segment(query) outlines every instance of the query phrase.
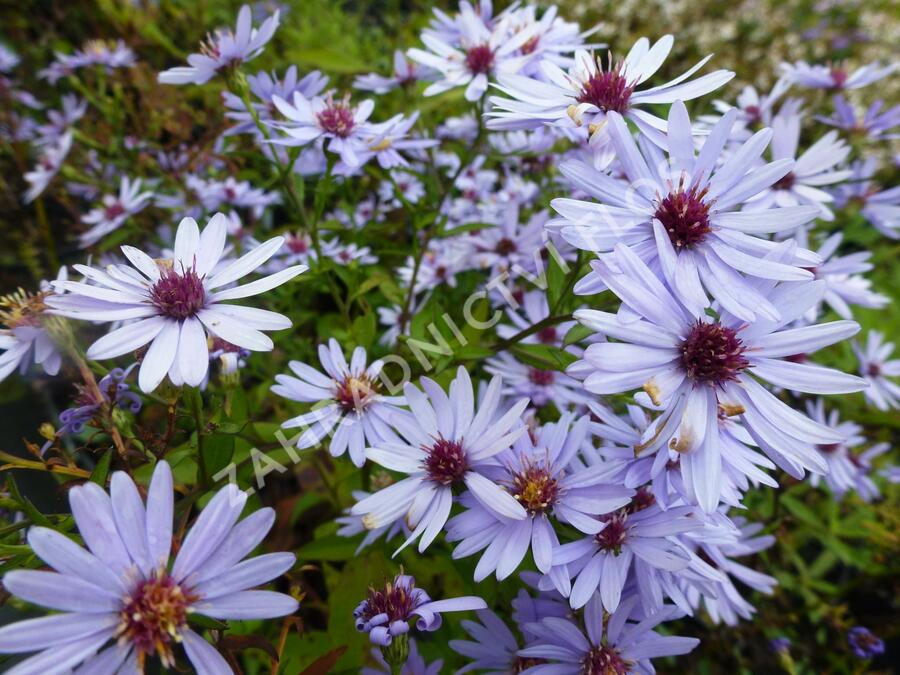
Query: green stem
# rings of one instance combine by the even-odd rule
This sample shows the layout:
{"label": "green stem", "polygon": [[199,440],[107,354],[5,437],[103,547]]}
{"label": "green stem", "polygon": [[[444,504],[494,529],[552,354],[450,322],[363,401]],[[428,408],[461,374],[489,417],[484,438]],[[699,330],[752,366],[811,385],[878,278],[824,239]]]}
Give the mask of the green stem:
{"label": "green stem", "polygon": [[42,198],[38,197],[35,201],[36,212],[38,221],[45,244],[47,253],[47,257],[51,272],[50,276],[54,277],[60,266],[53,236],[51,230]]}
{"label": "green stem", "polygon": [[205,424],[203,418],[203,408],[202,395],[200,389],[192,387],[189,395],[192,415],[193,415],[197,437],[198,481],[204,489],[207,486],[209,478],[205,460],[204,449],[204,434]]}

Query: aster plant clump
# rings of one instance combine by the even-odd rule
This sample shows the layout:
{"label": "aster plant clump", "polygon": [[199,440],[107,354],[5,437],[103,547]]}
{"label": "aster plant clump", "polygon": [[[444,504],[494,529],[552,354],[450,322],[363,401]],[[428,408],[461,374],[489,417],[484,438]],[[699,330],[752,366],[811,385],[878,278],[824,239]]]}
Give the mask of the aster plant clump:
{"label": "aster plant clump", "polygon": [[97,34],[66,46],[57,18],[47,20],[57,52],[29,42],[24,15],[0,35],[0,161],[4,207],[15,225],[0,231],[4,289],[0,302],[0,400],[10,405],[0,457],[0,669],[12,673],[419,673],[462,672],[594,675],[664,672],[849,672],[890,660],[898,634],[889,618],[896,544],[896,412],[900,401],[894,256],[900,223],[896,154],[897,111],[888,99],[897,64],[858,61],[851,42],[819,59],[799,47],[788,61],[747,64],[734,42],[697,50],[684,27],[637,9],[621,26],[611,10],[602,25],[553,5],[461,0],[453,10],[412,8],[400,25],[367,9],[314,1],[241,6],[137,3],[98,10]]}

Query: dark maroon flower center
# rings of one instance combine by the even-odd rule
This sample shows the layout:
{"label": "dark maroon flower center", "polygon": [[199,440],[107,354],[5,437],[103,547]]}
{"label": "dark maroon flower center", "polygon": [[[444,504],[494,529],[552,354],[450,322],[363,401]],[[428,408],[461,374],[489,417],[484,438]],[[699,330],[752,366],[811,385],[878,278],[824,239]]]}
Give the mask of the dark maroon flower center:
{"label": "dark maroon flower center", "polygon": [[796,177],[793,172],[789,172],[781,178],[772,185],[772,189],[777,190],[790,190],[794,185],[796,181]]}
{"label": "dark maroon flower center", "polygon": [[429,479],[443,485],[449,485],[460,482],[468,469],[468,460],[466,452],[460,442],[447,440],[440,436],[431,447],[422,448],[428,453],[424,463],[424,469]]}
{"label": "dark maroon flower center", "polygon": [[709,186],[700,189],[696,184],[685,190],[682,182],[676,190],[671,192],[659,202],[654,216],[664,227],[675,250],[690,249],[701,243],[711,231],[709,215],[710,204],[705,201]]}
{"label": "dark maroon flower center", "polygon": [[551,474],[549,468],[545,465],[531,465],[514,475],[510,491],[513,496],[532,516],[544,512],[554,504],[559,496],[559,486],[557,481]]}
{"label": "dark maroon flower center", "polygon": [[355,125],[354,113],[347,102],[337,103],[332,102],[316,115],[320,126],[323,130],[340,138],[345,138],[349,136]]}
{"label": "dark maroon flower center", "polygon": [[547,386],[552,385],[555,379],[555,374],[553,371],[531,368],[528,372],[529,381],[536,385]]}
{"label": "dark maroon flower center", "polygon": [[104,211],[104,217],[108,220],[112,220],[124,214],[125,210],[124,206],[118,201],[107,207]]}
{"label": "dark maroon flower center", "polygon": [[286,244],[289,251],[296,254],[306,253],[309,248],[309,244],[305,238],[301,236],[289,236],[287,239]]}
{"label": "dark maroon flower center", "polygon": [[378,383],[370,380],[365,373],[357,377],[349,376],[335,385],[335,398],[345,412],[355,411],[360,412],[372,401],[377,392]]}
{"label": "dark maroon flower center", "polygon": [[552,326],[549,326],[542,329],[536,334],[539,342],[545,344],[555,344],[557,340],[557,332],[556,328]]}
{"label": "dark maroon flower center", "polygon": [[759,106],[751,105],[746,107],[744,111],[747,117],[750,124],[755,124],[760,122],[762,115]]}
{"label": "dark maroon flower center", "polygon": [[634,85],[630,85],[621,71],[621,63],[610,70],[602,70],[598,61],[598,70],[587,81],[582,84],[582,90],[577,99],[579,103],[588,103],[593,105],[603,112],[614,111],[622,113],[628,111],[631,96],[634,90]]}
{"label": "dark maroon flower center", "polygon": [[817,449],[822,452],[826,454],[833,454],[837,452],[842,448],[842,444],[838,443],[833,443],[831,444],[821,444],[817,445]]}
{"label": "dark maroon flower center", "polygon": [[237,196],[235,189],[229,186],[224,188],[224,195],[226,200],[230,202],[234,201]]}
{"label": "dark maroon flower center", "polygon": [[848,76],[847,72],[841,69],[837,68],[832,68],[830,71],[831,76],[834,83],[832,88],[839,89],[843,88],[846,83]]}
{"label": "dark maroon flower center", "polygon": [[508,255],[517,251],[516,243],[511,239],[504,237],[497,242],[495,246],[495,252],[501,255]]}
{"label": "dark maroon flower center", "polygon": [[736,379],[738,374],[750,365],[744,354],[746,348],[733,329],[717,323],[708,323],[698,320],[681,346],[681,360],[683,368],[688,377],[696,382],[719,386]]}
{"label": "dark maroon flower center", "polygon": [[625,507],[628,513],[635,513],[650,507],[655,503],[655,496],[648,487],[642,486],[637,491],[629,505]]}
{"label": "dark maroon flower center", "polygon": [[150,299],[152,303],[164,315],[174,319],[181,320],[194,315],[205,306],[206,296],[202,281],[193,268],[185,270],[182,274],[178,274],[173,268],[167,268],[162,271],[160,278],[150,289]]}
{"label": "dark maroon flower center", "polygon": [[120,614],[121,621],[117,634],[119,638],[131,643],[137,649],[139,661],[143,663],[145,655],[157,653],[164,665],[173,665],[174,661],[172,646],[187,623],[187,617],[190,606],[197,598],[183,589],[163,571],[150,578],[140,582],[131,594]]}
{"label": "dark maroon flower center", "polygon": [[406,620],[417,606],[415,598],[419,595],[413,592],[415,588],[411,580],[407,586],[395,582],[387,582],[382,590],[370,587],[367,597],[359,615],[362,620],[368,621],[380,614],[388,615],[389,622]]}
{"label": "dark maroon flower center", "polygon": [[487,44],[481,44],[468,49],[465,56],[465,63],[468,70],[473,74],[487,74],[492,71],[495,59],[493,49]]}
{"label": "dark maroon flower center", "polygon": [[866,372],[868,376],[873,377],[878,377],[882,374],[880,364],[872,362],[868,364],[866,368]]}
{"label": "dark maroon flower center", "polygon": [[592,649],[585,658],[583,662],[582,671],[583,675],[626,675],[628,672],[628,665],[615,648],[608,646],[597,646]]}
{"label": "dark maroon flower center", "polygon": [[620,511],[600,517],[607,524],[605,528],[594,536],[595,542],[602,550],[609,551],[617,555],[621,552],[621,547],[626,541],[628,532],[627,521],[627,513]]}

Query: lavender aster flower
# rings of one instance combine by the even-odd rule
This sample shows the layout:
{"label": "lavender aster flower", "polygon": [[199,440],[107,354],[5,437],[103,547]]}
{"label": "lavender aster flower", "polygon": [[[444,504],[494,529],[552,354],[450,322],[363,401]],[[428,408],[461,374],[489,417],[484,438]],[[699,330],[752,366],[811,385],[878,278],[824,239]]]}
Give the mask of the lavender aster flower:
{"label": "lavender aster flower", "polygon": [[277,10],[257,28],[253,27],[250,7],[244,4],[239,11],[235,32],[225,29],[217,31],[208,37],[207,42],[201,46],[201,53],[188,55],[188,66],[176,67],[160,73],[158,77],[160,83],[176,85],[187,84],[203,84],[207,82],[221,70],[234,68],[253,59],[261,53],[264,47],[272,38],[279,24],[279,14]]}
{"label": "lavender aster flower", "polygon": [[475,572],[475,580],[480,581],[495,572],[499,581],[513,573],[531,549],[537,568],[544,573],[550,573],[554,549],[560,545],[550,516],[589,534],[598,534],[605,526],[597,517],[629,504],[634,491],[625,487],[608,484],[602,468],[568,471],[572,458],[585,441],[590,419],[585,416],[573,422],[573,414],[566,414],[556,424],[546,424],[532,438],[530,434],[522,435],[511,449],[497,455],[494,466],[485,467],[484,472],[494,482],[503,486],[528,513],[525,519],[502,518],[473,499],[468,499],[466,511],[450,520],[447,525],[447,541],[460,541],[452,556],[459,558],[484,550]]}
{"label": "lavender aster flower", "polygon": [[642,108],[651,104],[670,104],[678,100],[687,101],[706,94],[722,86],[734,77],[734,72],[719,70],[687,82],[713,55],[706,57],[682,75],[666,83],[647,89],[638,89],[661,68],[673,46],[674,38],[667,34],[652,45],[647,38],[640,38],[621,62],[614,64],[610,61],[605,69],[598,56],[583,50],[576,52],[574,65],[567,73],[554,63],[544,62],[541,67],[544,82],[514,74],[499,74],[498,89],[512,98],[490,97],[495,109],[488,113],[490,129],[531,129],[546,125],[571,129],[585,129],[591,145],[604,148],[610,143],[606,127],[607,115],[613,111],[630,120],[643,132],[657,139],[666,129],[666,122]]}
{"label": "lavender aster flower", "polygon": [[[253,102],[253,107],[261,121],[275,119],[277,110],[272,98],[276,95],[286,100],[290,100],[296,91],[308,98],[318,95],[327,86],[328,78],[318,71],[313,71],[298,80],[298,71],[296,66],[292,65],[286,71],[283,79],[279,79],[275,73],[270,74],[264,71],[247,77],[250,94],[260,102]],[[242,100],[233,93],[225,92],[223,96],[225,105],[229,110],[225,116],[235,121],[236,125],[225,132],[226,135],[245,133],[260,134],[259,130]]]}
{"label": "lavender aster flower", "polygon": [[855,341],[851,344],[860,366],[860,374],[869,383],[869,387],[863,390],[865,397],[880,410],[885,411],[892,408],[900,408],[900,384],[892,378],[900,377],[900,359],[891,359],[894,348],[894,342],[884,342],[884,336],[880,331],[870,330],[867,335],[864,351]]}
{"label": "lavender aster flower", "polygon": [[288,318],[271,311],[224,303],[229,300],[253,296],[279,286],[307,269],[298,265],[241,286],[224,287],[244,277],[269,259],[282,244],[283,238],[275,237],[227,265],[218,266],[226,244],[226,217],[216,213],[201,234],[194,218],[184,218],[177,229],[173,258],[158,261],[132,246],[123,246],[122,251],[132,266],[113,264],[102,270],[81,264],[74,267],[92,283],[66,281],[56,282],[55,288],[70,291],[65,295],[53,295],[46,300],[55,314],[88,321],[130,321],[97,340],[88,350],[86,355],[92,359],[113,358],[150,344],[140,367],[138,382],[143,392],[153,391],[167,374],[175,385],[199,386],[206,376],[209,364],[207,334],[252,351],[270,351],[273,347],[272,340],[260,331],[285,329],[292,325]]}
{"label": "lavender aster flower", "polygon": [[896,63],[884,66],[879,62],[873,62],[860,67],[850,72],[841,66],[812,65],[804,61],[799,61],[793,64],[783,62],[780,66],[780,72],[793,83],[813,89],[843,90],[856,89],[866,86],[886,77],[899,67],[900,63]]}
{"label": "lavender aster flower", "polygon": [[408,58],[440,73],[439,79],[427,87],[424,94],[428,96],[436,95],[457,87],[465,87],[465,98],[469,101],[479,101],[487,89],[490,76],[519,71],[535,54],[521,52],[522,47],[537,34],[541,26],[536,23],[512,34],[502,22],[492,24],[479,15],[468,2],[461,2],[459,15],[454,23],[457,34],[453,36],[426,29],[420,37],[428,51],[416,48],[407,51]]}
{"label": "lavender aster flower", "polygon": [[391,75],[387,77],[374,73],[359,76],[354,80],[353,87],[360,90],[372,92],[376,94],[385,94],[394,89],[411,85],[420,80],[433,79],[436,72],[407,59],[402,50],[395,50],[393,58],[393,70]]}
{"label": "lavender aster flower", "polygon": [[850,629],[848,633],[848,642],[853,652],[858,658],[865,659],[874,658],[884,653],[885,649],[883,640],[870,631],[869,629],[861,626],[857,626]]}
{"label": "lavender aster flower", "polygon": [[23,198],[25,203],[29,203],[42,194],[52,179],[60,169],[71,148],[72,140],[72,131],[67,131],[57,142],[43,149],[35,168],[24,174],[24,179],[30,185]]}
{"label": "lavender aster flower", "polygon": [[494,456],[510,447],[527,429],[518,422],[528,403],[527,399],[521,400],[500,414],[501,379],[496,377],[492,379],[476,411],[472,383],[465,369],[460,367],[447,395],[434,380],[422,377],[424,392],[408,382],[403,389],[412,414],[394,414],[393,425],[407,443],[382,443],[366,449],[366,457],[390,470],[406,473],[408,477],[357,503],[350,513],[365,516],[363,523],[369,529],[378,528],[406,514],[413,531],[401,549],[421,536],[418,547],[421,552],[434,540],[448,519],[453,499],[453,489],[464,485],[478,502],[492,512],[505,518],[522,520],[528,516],[523,506],[508,492],[485,476],[483,472]]}
{"label": "lavender aster flower", "polygon": [[[719,160],[735,121],[736,111],[728,111],[705,139],[699,154],[695,154],[691,125],[684,104],[677,101],[670,109],[668,129],[668,162],[654,145],[642,140],[640,152],[619,113],[609,112],[609,132],[630,184],[622,183],[581,163],[563,163],[560,170],[577,186],[603,203],[599,204],[572,199],[554,199],[551,206],[564,218],[552,224],[573,247],[598,252],[609,251],[620,243],[629,245],[650,268],[658,269],[679,298],[697,313],[710,304],[708,293],[727,310],[748,321],[759,315],[776,319],[778,309],[757,290],[754,279],[805,280],[813,277],[804,267],[820,262],[810,251],[798,250],[786,263],[764,258],[775,244],[757,235],[791,230],[811,220],[819,211],[815,206],[794,206],[760,212],[742,212],[737,209],[787,174],[794,165],[793,159],[781,159],[755,169],[753,165],[773,135],[767,128],[756,133],[720,165]],[[577,293],[596,293],[604,288],[591,274],[576,285]]]}
{"label": "lavender aster flower", "polygon": [[[0,383],[18,368],[23,375],[31,362],[42,367],[45,373],[52,376],[58,374],[61,364],[61,354],[44,325],[47,307],[46,301],[52,292],[48,289],[35,294],[30,294],[21,289],[14,293],[0,297],[0,345]],[[61,269],[59,279],[65,279],[65,268]]]}
{"label": "lavender aster flower", "polygon": [[[838,137],[837,131],[829,131],[807,149],[798,155],[801,126],[801,114],[792,110],[783,109],[773,118],[771,150],[773,160],[778,161],[796,160],[789,171],[765,189],[749,199],[746,210],[768,210],[774,207],[794,207],[800,205],[816,206],[819,210],[818,217],[830,221],[834,219],[834,214],[827,205],[834,200],[833,196],[820,188],[840,183],[853,175],[850,169],[833,169],[847,158],[851,150],[850,146]],[[790,231],[781,229],[784,234]]]}
{"label": "lavender aster flower", "polygon": [[860,328],[854,321],[839,321],[797,328],[784,328],[820,301],[826,289],[823,281],[756,286],[756,291],[779,310],[780,320],[759,319],[750,323],[724,311],[717,318],[685,308],[630,249],[619,244],[614,254],[592,264],[599,278],[637,315],[633,320],[594,310],[578,310],[574,317],[604,335],[623,342],[594,343],[586,349],[584,359],[570,366],[570,373],[584,378],[587,391],[603,395],[643,388],[642,400],[662,413],[635,452],[640,455],[670,448],[679,452],[685,486],[707,513],[715,511],[721,490],[720,414],[741,417],[743,426],[766,455],[791,474],[803,476],[803,467],[822,472],[825,466],[809,444],[840,442],[841,434],[802,415],[772,395],[755,378],[792,390],[819,394],[856,392],[867,386],[862,379],[832,369],[785,358],[814,351],[854,335]]}
{"label": "lavender aster flower", "polygon": [[519,651],[519,656],[535,659],[545,659],[550,663],[535,665],[523,671],[523,675],[598,675],[655,672],[650,662],[650,658],[687,654],[700,643],[696,638],[673,636],[661,636],[652,629],[661,623],[682,616],[682,611],[669,606],[639,622],[629,621],[637,601],[636,597],[629,598],[607,618],[598,598],[595,594],[585,611],[584,619],[587,635],[569,619],[551,617],[541,620],[541,633],[536,643]]}
{"label": "lavender aster flower", "polygon": [[363,164],[371,155],[368,142],[374,134],[373,128],[367,121],[374,108],[372,100],[365,100],[357,106],[351,106],[349,95],[336,102],[331,91],[325,96],[306,97],[302,92],[295,91],[290,102],[275,94],[272,99],[278,111],[288,120],[269,124],[286,134],[286,138],[272,140],[278,144],[292,146],[304,146],[320,139],[328,139],[328,151],[339,155],[341,160],[347,167],[356,168]]}
{"label": "lavender aster flower", "polygon": [[469,596],[433,601],[425,590],[415,587],[415,580],[412,576],[401,574],[385,584],[384,589],[370,588],[367,598],[361,602],[353,612],[357,630],[368,633],[370,640],[375,644],[383,647],[391,644],[393,638],[406,634],[410,631],[409,621],[416,617],[415,626],[417,630],[430,632],[438,629],[442,622],[441,612],[476,610],[487,608],[484,600],[474,596]]}
{"label": "lavender aster flower", "polygon": [[851,133],[862,134],[870,140],[879,140],[891,137],[886,133],[900,125],[900,105],[896,105],[882,112],[884,103],[881,99],[873,102],[865,111],[860,118],[856,110],[842,95],[836,95],[833,99],[835,111],[830,117],[816,116],[817,120],[827,125],[839,128]]}
{"label": "lavender aster flower", "polygon": [[878,167],[878,159],[871,158],[856,162],[851,166],[852,178],[844,183],[837,186],[834,192],[836,204],[843,207],[852,206],[858,207],[861,213],[879,232],[892,239],[900,239],[900,186],[895,186],[881,191],[872,179]]}
{"label": "lavender aster flower", "polygon": [[142,210],[154,196],[153,191],[140,192],[142,185],[141,179],[130,180],[127,176],[122,176],[118,195],[104,195],[101,206],[93,209],[82,218],[82,222],[91,226],[88,230],[82,233],[79,238],[79,243],[83,248],[93,245],[106,235],[120,227],[128,218]]}
{"label": "lavender aster flower", "polygon": [[604,609],[613,613],[619,606],[625,584],[633,565],[638,561],[643,562],[643,574],[652,574],[653,570],[678,571],[687,568],[691,560],[688,550],[673,536],[700,528],[703,522],[692,517],[693,507],[679,506],[662,510],[648,491],[641,491],[623,508],[603,516],[597,525],[599,531],[581,539],[556,547],[552,553],[553,567],[548,579],[559,592],[569,597],[570,605],[575,609],[585,606],[597,590]]}
{"label": "lavender aster flower", "polygon": [[401,396],[387,396],[381,393],[380,373],[383,363],[379,359],[366,366],[366,349],[356,346],[349,365],[339,344],[333,337],[326,345],[319,345],[319,360],[328,376],[299,361],[290,361],[289,366],[296,376],[276,375],[277,384],[272,387],[273,392],[291,400],[317,404],[311,411],[285,421],[282,428],[303,428],[296,445],[301,449],[315,446],[327,436],[332,435],[328,450],[333,456],[342,456],[348,449],[352,461],[358,468],[365,463],[365,447],[378,445],[382,441],[395,442],[401,441],[391,428],[391,412],[407,401]]}
{"label": "lavender aster flower", "polygon": [[476,612],[481,623],[463,619],[461,626],[472,639],[468,640],[450,640],[448,644],[452,650],[473,660],[457,672],[459,674],[475,671],[485,671],[491,675],[499,675],[521,672],[527,664],[526,660],[518,656],[519,642],[503,621],[492,611],[485,609]]}
{"label": "lavender aster flower", "polygon": [[[816,252],[823,262],[812,269],[816,279],[823,280],[826,284],[826,290],[822,301],[843,319],[852,319],[853,315],[850,306],[854,305],[870,308],[883,308],[889,303],[889,297],[871,290],[871,282],[861,275],[873,269],[872,263],[868,262],[871,256],[870,251],[860,251],[846,255],[835,255],[843,239],[842,233],[838,232],[825,239]],[[816,306],[807,313],[806,319],[814,322],[821,313],[821,306]],[[801,229],[795,239],[802,245],[806,245],[807,237],[806,231]]]}
{"label": "lavender aster flower", "polygon": [[241,562],[262,540],[274,521],[274,510],[265,507],[237,523],[248,496],[231,484],[220,490],[206,506],[185,538],[170,567],[173,527],[173,477],[167,462],[159,461],[147,492],[146,507],[132,479],[124,472],[113,473],[109,496],[99,485],[89,482],[70,490],[69,499],[75,521],[88,550],[56,531],[34,526],[28,533],[28,545],[55,571],[17,570],[6,573],[2,583],[9,592],[26,601],[63,613],[18,622],[0,628],[0,653],[40,652],[8,671],[12,674],[70,671],[81,663],[81,672],[142,672],[147,660],[157,656],[165,668],[174,666],[173,646],[181,643],[193,667],[202,675],[219,675],[232,671],[224,658],[188,625],[192,612],[220,620],[264,619],[292,614],[299,607],[296,599],[271,591],[247,590],[276,578],[292,567],[296,557],[291,553],[272,553]]}

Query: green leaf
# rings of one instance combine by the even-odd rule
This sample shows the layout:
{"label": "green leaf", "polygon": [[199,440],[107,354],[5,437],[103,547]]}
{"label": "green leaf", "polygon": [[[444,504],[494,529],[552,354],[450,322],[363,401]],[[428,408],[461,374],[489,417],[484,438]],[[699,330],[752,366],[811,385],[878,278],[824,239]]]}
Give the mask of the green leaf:
{"label": "green leaf", "polygon": [[225,433],[215,433],[204,437],[203,442],[203,458],[207,473],[207,479],[212,480],[212,477],[229,464],[233,456],[235,439],[233,435]]}
{"label": "green leaf", "polygon": [[593,330],[577,322],[566,334],[563,344],[566,346],[578,343],[594,334]]}
{"label": "green leaf", "polygon": [[23,496],[19,490],[15,480],[11,474],[7,474],[7,484],[10,496],[20,504],[23,511],[33,524],[51,528],[53,527],[49,519],[40,512],[29,499]]}
{"label": "green leaf", "polygon": [[567,286],[567,273],[561,266],[556,255],[550,255],[548,259],[548,266],[546,271],[547,279],[547,290],[548,304],[550,308],[557,308],[564,292]]}
{"label": "green leaf", "polygon": [[97,463],[92,472],[89,480],[103,487],[105,486],[109,474],[111,459],[113,454],[112,450],[107,450]]}
{"label": "green leaf", "polygon": [[359,544],[358,538],[349,538],[336,535],[331,535],[324,537],[319,537],[299,549],[296,553],[298,560],[343,561],[353,559],[356,555],[356,550]]}
{"label": "green leaf", "polygon": [[817,529],[824,529],[824,524],[812,510],[804,503],[794,498],[788,494],[781,494],[781,504],[798,520]]}
{"label": "green leaf", "polygon": [[570,364],[577,360],[575,356],[563,350],[549,345],[535,344],[516,344],[509,349],[523,362],[533,367],[544,370],[564,371]]}

